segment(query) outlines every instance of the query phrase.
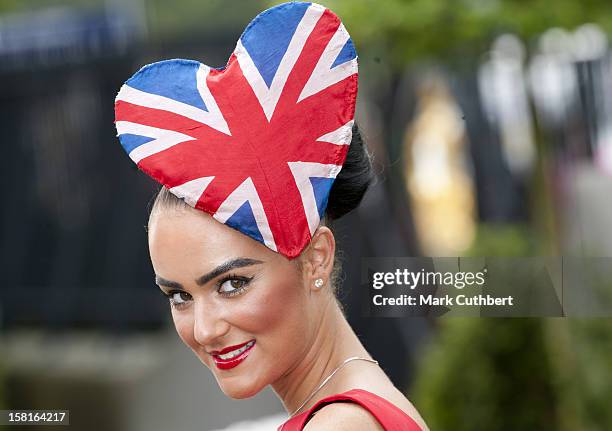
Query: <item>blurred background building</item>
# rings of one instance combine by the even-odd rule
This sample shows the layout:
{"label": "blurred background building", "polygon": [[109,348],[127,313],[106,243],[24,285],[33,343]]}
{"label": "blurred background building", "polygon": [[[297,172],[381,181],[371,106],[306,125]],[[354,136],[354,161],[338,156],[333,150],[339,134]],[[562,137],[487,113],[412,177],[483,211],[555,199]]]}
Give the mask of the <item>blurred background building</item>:
{"label": "blurred background building", "polygon": [[[609,313],[597,319],[374,318],[360,314],[360,257],[393,256],[612,256],[612,199],[612,80],[612,55],[609,46],[612,12],[606,0],[537,0],[527,3],[517,0],[321,0],[341,17],[356,44],[360,58],[360,91],[356,118],[373,155],[378,178],[359,209],[345,217],[335,230],[346,264],[341,296],[351,325],[393,380],[414,401],[433,430],[520,429],[612,430],[612,323]],[[226,400],[210,374],[174,334],[167,303],[154,285],[146,244],[147,205],[157,187],[126,158],[115,136],[113,102],[120,85],[142,65],[165,58],[192,58],[213,66],[223,66],[245,26],[260,11],[278,2],[263,1],[129,0],[0,0],[0,126],[3,154],[0,158],[0,177],[5,187],[0,223],[0,408],[70,409],[73,429],[145,430],[274,429],[286,416],[270,389],[251,400]]]}

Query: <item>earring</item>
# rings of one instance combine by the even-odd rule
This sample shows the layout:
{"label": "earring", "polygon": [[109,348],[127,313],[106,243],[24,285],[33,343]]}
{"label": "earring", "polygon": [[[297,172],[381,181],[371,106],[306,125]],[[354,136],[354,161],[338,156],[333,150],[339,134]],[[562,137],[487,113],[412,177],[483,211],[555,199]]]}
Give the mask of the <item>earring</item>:
{"label": "earring", "polygon": [[319,278],[317,279],[316,279],[314,283],[315,287],[320,288],[322,287],[324,282],[323,283],[323,279]]}

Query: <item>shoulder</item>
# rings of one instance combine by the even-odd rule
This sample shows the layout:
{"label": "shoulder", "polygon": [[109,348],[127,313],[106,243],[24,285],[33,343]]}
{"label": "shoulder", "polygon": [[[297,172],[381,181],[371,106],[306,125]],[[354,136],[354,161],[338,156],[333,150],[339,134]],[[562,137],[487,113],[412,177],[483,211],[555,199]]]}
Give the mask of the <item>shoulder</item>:
{"label": "shoulder", "polygon": [[318,410],[302,430],[307,431],[320,431],[332,429],[336,431],[384,431],[384,429],[369,411],[356,403],[348,402],[336,402],[327,405]]}

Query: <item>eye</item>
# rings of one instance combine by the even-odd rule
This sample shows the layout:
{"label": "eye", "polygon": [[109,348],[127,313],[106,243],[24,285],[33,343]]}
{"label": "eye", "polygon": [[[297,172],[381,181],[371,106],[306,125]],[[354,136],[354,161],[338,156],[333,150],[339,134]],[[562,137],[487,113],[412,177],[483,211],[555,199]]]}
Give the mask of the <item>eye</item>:
{"label": "eye", "polygon": [[166,295],[169,299],[171,306],[178,309],[185,306],[189,300],[190,301],[192,299],[190,294],[184,291],[178,290],[176,291],[172,291],[167,293]]}
{"label": "eye", "polygon": [[241,276],[229,276],[219,282],[218,292],[222,295],[227,296],[232,296],[237,295],[243,293],[246,289],[248,284],[252,278],[243,277]]}

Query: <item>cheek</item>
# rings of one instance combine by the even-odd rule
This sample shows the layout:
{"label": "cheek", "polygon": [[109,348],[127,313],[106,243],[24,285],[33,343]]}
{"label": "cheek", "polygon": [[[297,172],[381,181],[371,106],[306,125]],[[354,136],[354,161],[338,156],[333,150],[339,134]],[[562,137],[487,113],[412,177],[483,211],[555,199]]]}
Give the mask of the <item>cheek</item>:
{"label": "cheek", "polygon": [[179,336],[184,343],[185,344],[197,353],[198,345],[194,337],[194,323],[193,316],[191,313],[183,311],[184,312],[178,312],[173,310],[172,315],[174,323],[175,328]]}
{"label": "cheek", "polygon": [[306,314],[305,299],[301,282],[297,277],[279,274],[270,279],[262,279],[259,285],[243,298],[239,314],[235,314],[231,320],[234,326],[241,326],[241,329],[258,338],[261,347],[265,347],[266,351],[275,351],[286,349],[288,343],[296,343],[307,329],[306,325],[308,321]]}

